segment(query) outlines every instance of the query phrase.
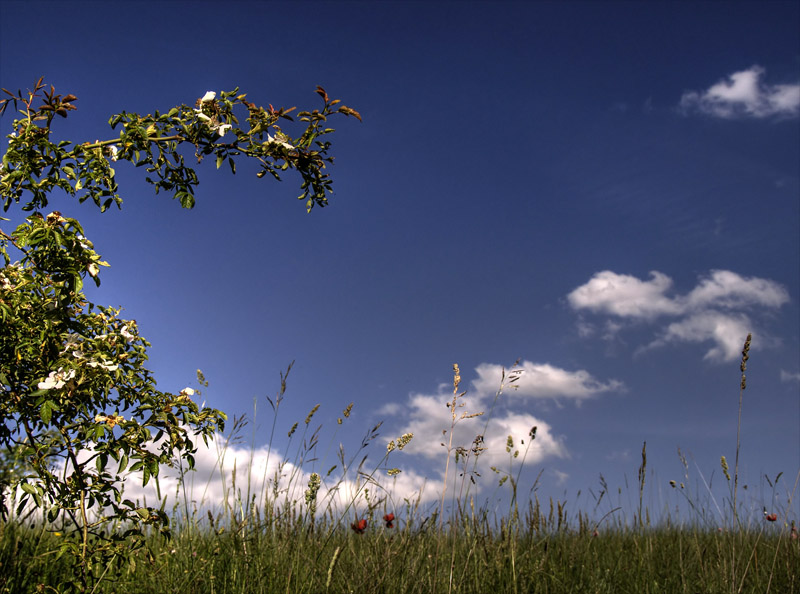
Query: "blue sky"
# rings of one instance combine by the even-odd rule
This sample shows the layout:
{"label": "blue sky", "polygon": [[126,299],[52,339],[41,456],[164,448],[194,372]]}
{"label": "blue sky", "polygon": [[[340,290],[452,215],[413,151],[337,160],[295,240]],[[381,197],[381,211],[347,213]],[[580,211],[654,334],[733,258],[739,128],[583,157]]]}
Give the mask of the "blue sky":
{"label": "blue sky", "polygon": [[[163,390],[190,386],[199,367],[212,384],[202,397],[231,416],[257,413],[244,442],[265,445],[271,424],[266,396],[275,397],[281,371],[294,361],[278,432],[281,437],[317,403],[326,443],[343,408],[354,401],[353,415],[333,438],[352,450],[372,425],[385,421],[371,459],[379,457],[387,440],[412,430],[416,439],[392,464],[404,470],[396,485],[399,499],[415,491],[426,476],[424,500],[436,497],[445,463],[440,431],[448,426],[453,363],[460,365],[467,410],[488,410],[499,384],[499,370],[522,360],[520,386],[501,395],[486,432],[494,463],[507,465],[506,435],[524,438],[532,424],[539,430],[521,478],[525,494],[540,471],[539,492],[592,506],[601,473],[613,490],[635,484],[642,443],[647,442],[651,505],[657,508],[675,500],[667,481],[684,479],[677,448],[689,456],[692,481],[723,487],[718,458],[735,456],[740,353],[747,331],[754,334],[743,413],[741,468],[756,503],[784,507],[800,468],[800,68],[799,7],[795,2],[266,3],[46,3],[4,1],[0,3],[0,86],[28,89],[39,77],[80,99],[58,132],[75,141],[113,138],[106,120],[119,111],[153,112],[237,86],[258,104],[316,106],[315,85],[360,111],[364,122],[341,118],[333,139],[335,193],[329,207],[306,214],[292,175],[279,184],[240,164],[237,176],[202,165],[196,209],[187,212],[163,195],[156,196],[135,169],[117,166],[124,207],[101,215],[91,206],[54,200],[53,207],[82,221],[97,249],[110,263],[94,301],[123,307],[153,346],[150,361]],[[461,422],[457,437],[465,447],[484,429],[481,418]],[[326,470],[336,457],[323,453],[302,471]],[[480,497],[496,497],[490,470],[483,473]],[[782,472],[778,501],[762,480]]]}

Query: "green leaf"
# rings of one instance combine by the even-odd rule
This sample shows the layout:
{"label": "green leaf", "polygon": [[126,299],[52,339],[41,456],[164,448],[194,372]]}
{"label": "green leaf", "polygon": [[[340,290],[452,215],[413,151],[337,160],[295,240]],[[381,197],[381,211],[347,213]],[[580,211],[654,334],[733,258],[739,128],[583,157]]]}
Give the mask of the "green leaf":
{"label": "green leaf", "polygon": [[40,409],[40,415],[41,419],[45,424],[49,424],[51,419],[52,413],[55,410],[57,410],[57,405],[53,402],[48,400],[43,403]]}

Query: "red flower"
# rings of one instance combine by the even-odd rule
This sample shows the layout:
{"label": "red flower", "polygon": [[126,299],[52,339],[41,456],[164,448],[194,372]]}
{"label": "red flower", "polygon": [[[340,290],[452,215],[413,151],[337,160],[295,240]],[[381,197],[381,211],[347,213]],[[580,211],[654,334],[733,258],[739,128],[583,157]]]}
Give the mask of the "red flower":
{"label": "red flower", "polygon": [[394,513],[390,513],[383,516],[383,520],[384,520],[386,524],[386,528],[393,528],[393,522],[395,518]]}
{"label": "red flower", "polygon": [[358,534],[363,534],[367,527],[367,519],[361,519],[356,522],[351,524],[352,530]]}
{"label": "red flower", "polygon": [[777,514],[774,513],[772,514],[765,515],[766,520],[770,522],[775,522],[777,519]]}

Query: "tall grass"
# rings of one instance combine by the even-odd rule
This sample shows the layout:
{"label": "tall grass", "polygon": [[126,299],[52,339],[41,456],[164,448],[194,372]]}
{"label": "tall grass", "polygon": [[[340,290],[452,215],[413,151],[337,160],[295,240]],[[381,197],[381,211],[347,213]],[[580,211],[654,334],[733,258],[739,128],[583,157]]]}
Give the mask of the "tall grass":
{"label": "tall grass", "polygon": [[[744,515],[737,491],[744,373],[750,336],[743,352],[734,476],[731,481],[724,456],[721,461],[731,489],[729,507],[719,505],[709,488],[704,499],[689,491],[690,469],[687,459],[679,452],[685,471],[684,480],[669,482],[692,514],[688,519],[673,511],[646,507],[647,447],[643,445],[632,509],[612,504],[607,510],[599,505],[610,488],[601,475],[601,490],[593,509],[570,508],[565,500],[539,500],[535,485],[530,499],[520,501],[516,490],[526,455],[537,434],[535,426],[523,440],[507,440],[508,470],[493,468],[499,483],[509,490],[509,508],[501,514],[477,503],[473,485],[477,476],[477,460],[485,451],[485,430],[470,444],[455,444],[452,430],[461,419],[483,414],[466,411],[459,385],[461,375],[455,365],[450,427],[444,429],[447,454],[444,485],[438,501],[426,507],[419,499],[394,502],[376,479],[379,469],[387,469],[389,457],[410,442],[410,434],[390,442],[381,460],[368,466],[365,452],[378,435],[380,424],[367,431],[357,451],[348,457],[332,435],[326,448],[319,447],[322,432],[311,424],[317,407],[287,432],[294,444],[273,467],[266,463],[260,476],[253,466],[255,445],[247,468],[218,473],[225,493],[219,508],[210,510],[189,498],[189,484],[181,484],[172,517],[176,527],[171,541],[153,533],[116,573],[98,585],[96,592],[137,593],[392,593],[580,592],[681,593],[800,592],[800,545],[791,508],[799,474],[780,517]],[[31,518],[0,523],[0,593],[61,592],[61,579],[73,560],[54,554],[68,535]],[[272,418],[267,459],[273,455],[273,443],[290,368],[281,377],[281,388],[271,404]],[[217,451],[220,470],[231,447],[243,439],[245,423],[241,418]],[[507,376],[511,385],[519,375],[513,370],[504,376],[495,400],[501,396]],[[309,475],[302,470],[313,459],[315,467],[331,470]],[[337,421],[336,430],[348,420],[351,404]],[[768,483],[774,492],[780,475]]]}

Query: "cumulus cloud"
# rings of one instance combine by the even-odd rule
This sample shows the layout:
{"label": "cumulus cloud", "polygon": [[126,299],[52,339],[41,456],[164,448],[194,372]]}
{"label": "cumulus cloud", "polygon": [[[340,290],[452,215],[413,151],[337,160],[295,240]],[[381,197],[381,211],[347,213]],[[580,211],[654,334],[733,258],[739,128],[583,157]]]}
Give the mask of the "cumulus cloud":
{"label": "cumulus cloud", "polygon": [[[452,385],[441,385],[435,394],[411,394],[406,402],[386,404],[378,413],[392,416],[396,431],[372,442],[368,450],[353,457],[357,465],[365,453],[370,454],[365,466],[342,468],[342,459],[295,462],[302,459],[278,450],[249,445],[232,436],[215,435],[207,445],[198,439],[194,470],[182,473],[180,466],[162,468],[158,479],[160,497],[154,479],[143,487],[141,473],[124,473],[124,497],[141,505],[160,507],[163,500],[166,510],[178,505],[186,513],[201,512],[247,514],[250,505],[280,507],[287,503],[305,511],[304,501],[312,471],[321,474],[321,486],[317,494],[317,515],[330,509],[339,514],[354,502],[347,514],[356,514],[385,497],[386,507],[433,504],[440,499],[447,483],[447,493],[454,493],[454,485],[469,485],[473,493],[498,486],[492,466],[516,472],[524,462],[525,468],[569,457],[564,437],[556,433],[548,422],[518,408],[533,398],[569,399],[578,402],[604,392],[625,388],[616,380],[600,381],[584,370],[569,371],[550,365],[526,361],[505,375],[505,396],[489,416],[504,371],[501,365],[484,363],[478,366],[471,387],[459,400],[455,412],[457,422],[453,426],[453,410],[446,405],[453,399]],[[395,449],[382,461],[389,438],[412,432],[414,437],[402,451]],[[468,455],[454,464],[456,447]],[[89,448],[81,453],[81,460],[87,460],[94,454]],[[402,472],[390,477],[387,470],[398,467]],[[511,377],[519,377],[514,391],[509,385]],[[477,481],[473,486],[468,479],[474,470]],[[449,451],[450,465],[445,474]],[[469,416],[482,411],[487,415]],[[511,437],[511,451],[506,450]],[[535,427],[535,439],[530,438]]]}
{"label": "cumulus cloud", "polygon": [[680,321],[669,324],[660,337],[651,343],[648,347],[655,347],[674,342],[688,342],[701,343],[711,341],[716,345],[706,352],[704,359],[718,362],[734,360],[741,356],[741,352],[745,338],[752,327],[751,320],[745,314],[724,314],[713,311],[704,311],[690,316]]}
{"label": "cumulus cloud", "polygon": [[[622,390],[623,384],[616,380],[602,381],[598,380],[585,370],[568,371],[548,364],[523,361],[518,368],[521,372],[518,379],[513,385],[513,398],[526,398],[571,399],[578,402],[604,392]],[[476,368],[478,378],[472,382],[477,393],[486,394],[493,393],[500,385],[503,369],[500,365],[485,363]]]}
{"label": "cumulus cloud", "polygon": [[[400,466],[404,469],[398,476],[388,476],[386,467],[376,468],[367,464],[362,468],[350,467],[344,474],[340,466],[328,475],[327,470],[331,465],[316,461],[317,468],[308,463],[302,467],[292,463],[279,449],[269,450],[265,447],[253,448],[217,433],[207,444],[198,440],[194,469],[189,471],[184,463],[182,475],[180,466],[171,467],[161,466],[157,483],[154,478],[143,486],[141,472],[124,472],[121,477],[124,498],[142,506],[160,507],[164,501],[164,509],[171,510],[177,505],[182,513],[200,512],[198,516],[204,518],[207,510],[216,516],[230,509],[236,515],[248,513],[252,505],[263,511],[266,505],[278,509],[286,503],[299,505],[298,511],[305,511],[305,495],[312,471],[321,474],[321,485],[316,498],[318,516],[330,509],[339,514],[349,507],[355,514],[384,497],[388,508],[401,505],[404,501],[426,503],[436,499],[436,490],[426,488],[426,475],[404,467],[410,459],[403,459],[404,452],[391,452],[388,461],[389,466]],[[14,511],[22,495],[21,488],[6,488],[3,494]],[[368,458],[374,465],[385,452],[384,443],[378,444],[378,452]],[[40,518],[42,513],[30,504],[20,517],[30,514]],[[91,449],[81,450],[78,458],[82,463],[94,455]],[[111,512],[96,508],[91,511],[95,515]],[[111,461],[110,470],[114,471],[115,463]],[[369,490],[369,501],[365,494],[365,488]]]}
{"label": "cumulus cloud", "polygon": [[800,84],[784,84],[768,85],[760,80],[766,71],[757,65],[749,69],[733,73],[726,80],[722,80],[703,91],[685,91],[680,102],[680,109],[685,113],[698,112],[721,118],[740,118],[744,117],[763,118],[774,116],[787,116],[796,117],[800,111]]}
{"label": "cumulus cloud", "polygon": [[686,297],[682,306],[683,311],[689,311],[707,307],[734,309],[756,306],[776,308],[788,303],[789,299],[788,291],[780,284],[770,280],[754,277],[746,278],[732,272],[723,270],[713,270],[709,277],[701,279],[697,286]]}
{"label": "cumulus cloud", "polygon": [[[463,398],[464,407],[456,409],[457,423],[453,426],[452,411],[446,404],[453,394],[442,393],[435,395],[412,395],[408,402],[408,419],[400,432],[413,432],[414,438],[403,452],[424,458],[432,471],[423,491],[417,496],[423,503],[434,501],[441,497],[446,480],[450,488],[464,479],[470,471],[475,470],[484,478],[471,488],[479,492],[486,486],[493,485],[491,467],[508,468],[510,456],[516,451],[520,452],[519,457],[514,459],[515,467],[524,461],[524,465],[539,465],[547,460],[565,458],[569,456],[563,437],[556,435],[548,423],[528,413],[519,413],[505,410],[490,417],[480,416],[461,418],[462,413],[488,412],[487,399],[484,394],[468,392]],[[454,449],[461,447],[468,454],[460,458],[463,464],[453,465]],[[506,448],[509,435],[513,443],[513,451],[509,453]],[[451,464],[445,477],[449,447]],[[529,439],[532,428],[536,427],[535,439]]]}
{"label": "cumulus cloud", "polygon": [[654,271],[650,273],[652,279],[643,281],[629,275],[617,274],[611,271],[603,271],[598,273],[588,282],[572,291],[567,297],[569,304],[575,309],[587,309],[594,312],[606,313],[622,317],[649,318],[671,313],[680,313],[679,305],[665,295],[672,286],[672,280],[664,274]]}
{"label": "cumulus cloud", "polygon": [[[635,320],[653,322],[659,318],[670,317],[679,319],[668,323],[658,333],[658,337],[641,350],[678,342],[711,342],[715,345],[704,355],[707,360],[726,361],[738,358],[745,336],[753,330],[753,322],[746,312],[778,308],[789,302],[789,294],[785,287],[771,280],[754,277],[744,277],[727,270],[712,270],[708,276],[701,278],[693,289],[685,295],[672,294],[672,280],[663,273],[651,271],[649,280],[641,280],[633,276],[604,271],[595,274],[590,280],[567,295],[567,301],[574,310],[609,315],[618,320]],[[584,320],[579,320],[579,334],[588,335],[583,329],[588,323]],[[765,335],[761,344],[771,342]]]}
{"label": "cumulus cloud", "polygon": [[[624,390],[624,385],[616,380],[600,381],[585,370],[565,370],[550,364],[525,361],[509,370],[498,364],[482,363],[475,368],[476,376],[465,394],[458,399],[455,413],[448,405],[453,400],[452,385],[440,385],[436,394],[411,394],[403,408],[404,414],[395,417],[401,427],[397,433],[414,433],[414,439],[403,451],[426,461],[434,478],[427,483],[423,501],[435,500],[441,493],[446,480],[451,485],[464,479],[464,468],[452,465],[453,448],[462,447],[467,455],[469,470],[475,468],[484,478],[471,488],[479,490],[496,483],[486,478],[494,476],[489,467],[507,468],[515,450],[520,454],[512,460],[515,468],[524,460],[525,466],[539,466],[549,461],[568,458],[569,454],[564,437],[558,434],[549,423],[521,408],[538,399],[570,400],[577,403],[606,392]],[[451,461],[447,477],[444,473],[449,449]],[[495,397],[502,383],[503,391],[495,406]],[[509,436],[513,444],[511,453],[507,450]],[[536,427],[535,439],[530,438],[531,430]],[[477,466],[472,466],[478,451]],[[483,411],[485,415],[472,415]]]}

